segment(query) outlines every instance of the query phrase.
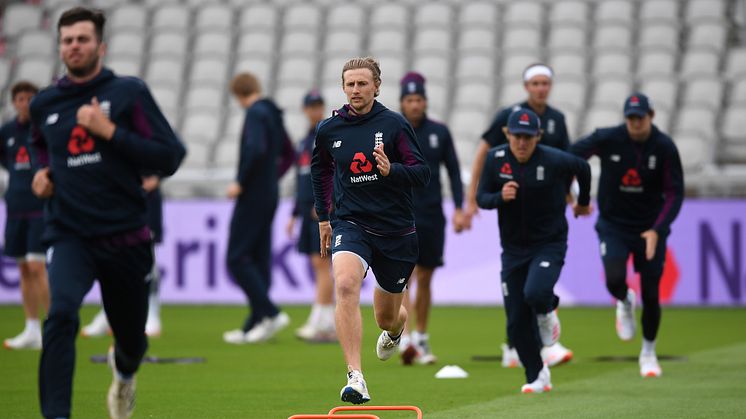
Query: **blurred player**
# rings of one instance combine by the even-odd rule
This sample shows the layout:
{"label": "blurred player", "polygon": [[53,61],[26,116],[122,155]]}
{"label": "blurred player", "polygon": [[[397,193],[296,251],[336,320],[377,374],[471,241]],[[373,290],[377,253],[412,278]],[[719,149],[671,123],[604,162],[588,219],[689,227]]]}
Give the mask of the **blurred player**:
{"label": "blurred player", "polygon": [[336,341],[333,294],[334,286],[331,274],[331,265],[329,260],[321,257],[318,221],[315,212],[310,167],[315,135],[316,126],[324,119],[325,108],[323,99],[318,90],[314,89],[305,95],[303,101],[303,110],[309,122],[309,130],[307,136],[301,141],[298,149],[296,162],[297,170],[297,182],[295,202],[292,216],[288,222],[287,229],[288,234],[292,236],[297,219],[301,219],[300,234],[298,242],[298,251],[309,256],[313,267],[316,284],[316,298],[309,317],[305,324],[296,331],[296,336],[304,340],[312,342],[321,342]]}
{"label": "blurred player", "polygon": [[[318,216],[322,256],[328,256],[331,251],[337,299],[336,314],[337,334],[348,366],[347,383],[340,392],[342,401],[358,404],[368,402],[370,398],[361,370],[362,323],[359,304],[362,282],[370,266],[377,280],[373,303],[376,322],[383,331],[377,340],[376,351],[379,359],[386,360],[396,353],[407,318],[407,311],[402,305],[403,293],[416,262],[418,254],[411,188],[427,185],[430,175],[411,126],[401,115],[388,109],[375,100],[381,84],[381,71],[377,61],[368,57],[348,60],[342,69],[342,86],[349,102],[318,126],[312,161],[312,177],[316,212]],[[333,203],[336,219],[330,225],[329,214]]]}
{"label": "blurred player", "polygon": [[289,169],[294,159],[294,150],[284,126],[282,112],[271,99],[261,97],[261,87],[256,77],[248,72],[235,75],[230,87],[235,98],[246,111],[244,124],[239,146],[240,156],[236,179],[228,187],[227,196],[235,201],[231,222],[228,242],[227,261],[228,268],[233,278],[246,295],[251,310],[243,324],[242,328],[225,332],[223,336],[225,342],[235,344],[265,342],[290,323],[289,317],[270,300],[269,291],[271,284],[271,256],[272,223],[278,203],[278,179]]}
{"label": "blurred player", "polygon": [[[162,197],[160,191],[160,178],[156,175],[142,177],[142,187],[146,194],[147,210],[147,224],[153,236],[154,245],[160,244],[162,240]],[[148,278],[150,291],[145,334],[151,337],[158,337],[161,333],[160,304],[159,297],[160,272],[155,260]],[[81,328],[81,335],[85,337],[99,337],[111,332],[105,311],[103,307],[96,315],[91,323]]]}
{"label": "blurred player", "polygon": [[[431,179],[427,187],[414,188],[414,206],[418,240],[419,256],[410,282],[416,280],[417,288],[414,306],[414,316],[409,317],[417,320],[410,337],[405,331],[400,344],[403,364],[410,364],[414,361],[428,365],[437,361],[431,350],[427,330],[431,301],[431,283],[434,271],[438,267],[443,265],[443,256],[446,220],[443,213],[440,174],[441,164],[445,164],[448,172],[455,209],[452,221],[454,230],[459,233],[463,229],[464,217],[462,212],[463,190],[460,175],[460,169],[450,132],[446,126],[430,119],[426,116],[427,102],[424,77],[418,73],[411,72],[405,75],[400,82],[401,88],[400,103],[402,114],[414,128],[417,140],[430,169]],[[405,291],[404,305],[410,313],[409,291]]]}
{"label": "blurred player", "polygon": [[508,321],[508,337],[515,346],[526,373],[526,383],[521,389],[525,394],[552,390],[549,368],[543,361],[540,354],[541,346],[550,346],[559,340],[560,326],[555,311],[559,301],[553,290],[563,266],[566,252],[568,227],[565,212],[567,187],[576,176],[581,189],[577,204],[573,206],[574,216],[590,214],[589,197],[591,174],[588,163],[565,152],[538,144],[541,134],[539,118],[532,110],[520,109],[510,114],[505,132],[509,143],[488,150],[481,176],[477,196],[479,207],[487,209],[497,208],[502,250],[502,285]]}
{"label": "blurred player", "polygon": [[[523,83],[528,96],[526,101],[499,111],[487,131],[483,134],[473,163],[471,180],[467,196],[466,216],[470,220],[477,212],[476,198],[477,186],[488,149],[506,143],[507,139],[503,129],[507,124],[508,118],[511,113],[520,109],[529,109],[539,116],[543,129],[540,140],[542,145],[553,147],[564,151],[568,150],[570,144],[564,116],[560,111],[550,106],[547,102],[552,87],[553,71],[549,66],[542,64],[532,64],[523,71]],[[542,357],[551,367],[572,360],[573,353],[558,342],[553,345],[542,349]],[[505,367],[516,367],[521,365],[516,352],[510,341],[502,345],[503,358],[501,363]]]}
{"label": "blurred player", "polygon": [[47,252],[51,305],[44,327],[39,381],[42,415],[48,418],[70,417],[71,411],[72,384],[75,361],[75,340],[79,326],[79,307],[96,278],[100,284],[103,302],[114,337],[114,345],[109,352],[109,362],[114,375],[107,399],[110,418],[131,417],[135,399],[135,375],[147,348],[145,326],[148,307],[148,275],[153,264],[152,237],[146,222],[146,203],[139,174],[148,171],[167,177],[176,171],[185,154],[185,149],[160,111],[144,82],[132,77],[118,77],[102,66],[104,52],[103,33],[105,18],[100,12],[78,7],[63,12],[57,24],[60,56],[68,73],[52,86],[40,92],[31,103],[32,143],[39,168],[34,177],[32,187],[36,195],[46,199],[44,241],[49,247]]}
{"label": "blurred player", "polygon": [[671,138],[657,128],[652,121],[655,115],[649,99],[638,92],[629,97],[624,104],[625,123],[614,127],[598,129],[572,146],[571,151],[585,159],[597,154],[601,161],[601,171],[598,194],[599,216],[596,226],[600,242],[600,249],[605,271],[607,288],[617,300],[616,319],[616,330],[620,340],[631,340],[636,334],[635,304],[637,295],[627,285],[627,261],[631,254],[635,271],[639,273],[643,307],[642,312],[643,341],[639,360],[641,376],[658,377],[662,372],[656,356],[655,347],[661,316],[659,289],[666,253],[666,240],[670,232],[670,226],[677,216],[683,201],[684,183],[681,163],[677,148]]}
{"label": "blurred player", "polygon": [[49,308],[49,294],[45,261],[45,251],[41,241],[44,226],[43,217],[43,201],[36,197],[31,190],[33,175],[29,152],[30,121],[29,104],[33,96],[38,92],[38,87],[28,82],[22,81],[13,85],[11,89],[12,102],[17,116],[0,128],[0,163],[8,171],[9,179],[5,194],[6,210],[5,243],[4,255],[17,259],[20,276],[20,283],[24,312],[26,320],[24,330],[16,337],[4,340],[4,346],[8,349],[41,349],[42,338],[39,314],[41,307],[46,314]]}

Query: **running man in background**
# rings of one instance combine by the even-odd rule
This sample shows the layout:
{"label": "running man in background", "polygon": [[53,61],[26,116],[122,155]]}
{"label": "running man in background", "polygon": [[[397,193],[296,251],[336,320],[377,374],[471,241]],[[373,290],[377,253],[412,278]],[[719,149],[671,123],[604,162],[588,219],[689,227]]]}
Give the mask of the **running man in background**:
{"label": "running man in background", "polygon": [[[478,213],[476,198],[477,186],[488,150],[499,145],[507,143],[507,137],[504,129],[507,125],[509,115],[516,110],[525,109],[531,110],[539,116],[543,128],[540,140],[542,145],[556,148],[564,151],[568,150],[570,143],[564,116],[560,111],[550,106],[547,102],[552,87],[553,71],[549,66],[542,64],[532,64],[523,71],[523,81],[528,97],[526,101],[500,110],[480,141],[472,167],[472,174],[467,196],[466,215],[469,220]],[[554,345],[542,349],[542,357],[551,367],[572,360],[573,352],[557,341]],[[520,361],[517,355],[515,348],[509,340],[502,347],[502,366],[510,368],[520,366]]]}
{"label": "running man in background", "polygon": [[315,213],[312,183],[311,178],[311,160],[314,144],[316,126],[324,119],[325,109],[324,101],[318,90],[313,89],[304,96],[303,103],[303,111],[309,122],[309,130],[307,136],[301,140],[296,155],[297,177],[295,203],[292,215],[287,226],[288,235],[292,237],[297,220],[301,220],[298,248],[299,252],[309,256],[314,273],[316,285],[316,297],[309,317],[305,324],[296,331],[296,337],[311,342],[325,342],[336,341],[336,335],[334,313],[334,286],[331,274],[331,264],[329,260],[321,257],[318,218]]}
{"label": "running man in background", "polygon": [[[162,242],[163,221],[162,216],[162,196],[160,190],[160,178],[156,175],[142,176],[142,187],[146,195],[147,209],[147,224],[153,236],[153,242],[156,246]],[[160,270],[154,260],[148,280],[150,284],[150,289],[147,320],[145,330],[146,335],[150,337],[159,337],[161,333],[160,302],[159,298]],[[105,311],[103,307],[96,315],[91,323],[81,328],[81,337],[101,337],[110,333],[110,328]]]}
{"label": "running man in background", "polygon": [[17,260],[20,276],[20,284],[25,320],[25,329],[17,336],[4,340],[4,347],[8,349],[41,349],[42,339],[39,311],[43,308],[45,313],[49,311],[49,294],[45,261],[45,250],[41,241],[44,226],[43,213],[43,201],[34,195],[31,189],[33,174],[29,151],[30,123],[29,103],[38,90],[37,86],[25,81],[21,81],[14,84],[11,89],[12,103],[17,116],[0,128],[0,162],[8,172],[9,178],[5,194],[6,217],[4,254]]}
{"label": "running man in background", "polygon": [[280,177],[290,168],[294,159],[294,150],[285,128],[282,113],[273,101],[263,97],[259,80],[252,73],[242,73],[235,76],[231,83],[231,92],[246,113],[239,145],[240,158],[236,178],[228,187],[227,196],[235,202],[230,226],[227,255],[227,264],[232,277],[246,295],[250,311],[241,328],[225,332],[223,338],[225,342],[233,344],[257,343],[266,341],[288,325],[291,319],[270,300],[272,223],[278,203]]}
{"label": "running man in background", "polygon": [[[400,347],[403,364],[407,365],[417,362],[423,364],[434,364],[437,359],[431,350],[427,330],[431,304],[431,285],[433,274],[436,268],[443,265],[443,257],[446,221],[443,212],[443,199],[441,190],[440,173],[441,164],[445,164],[449,178],[455,208],[452,223],[455,232],[461,232],[464,227],[464,216],[462,211],[463,191],[460,175],[460,169],[452,138],[447,127],[428,118],[426,114],[427,102],[424,77],[420,73],[410,72],[400,80],[401,92],[400,99],[401,113],[414,128],[417,140],[430,169],[431,175],[429,184],[425,187],[414,188],[414,204],[419,253],[418,259],[408,288],[416,280],[416,296],[414,302],[414,316],[410,316],[411,336],[405,332],[401,340]],[[404,304],[410,313],[409,291],[405,291]]]}
{"label": "running man in background", "polygon": [[158,107],[144,82],[134,77],[119,77],[102,65],[105,48],[103,37],[105,17],[98,11],[77,7],[63,12],[58,23],[59,52],[68,73],[57,82],[36,95],[31,104],[32,142],[37,168],[32,185],[35,195],[46,199],[44,242],[48,246],[47,255],[51,304],[44,326],[39,378],[40,403],[43,417],[66,418],[70,416],[75,355],[75,340],[79,327],[79,310],[83,299],[97,278],[100,284],[103,303],[114,337],[114,345],[109,351],[109,364],[114,372],[107,398],[109,416],[113,418],[131,417],[135,401],[135,376],[148,346],[145,329],[148,306],[149,283],[146,278],[153,265],[152,236],[146,222],[146,204],[140,174],[147,171],[168,177],[178,169],[186,151]]}
{"label": "running man in background", "polygon": [[568,225],[565,215],[567,188],[575,176],[581,188],[577,203],[573,207],[574,216],[590,214],[590,193],[591,172],[588,163],[568,153],[538,144],[541,136],[539,117],[532,110],[520,109],[510,114],[505,132],[509,143],[488,150],[481,176],[477,197],[479,207],[486,209],[497,208],[502,252],[502,285],[507,317],[509,339],[514,344],[526,373],[526,384],[522,386],[522,393],[537,393],[552,390],[549,366],[541,359],[541,348],[555,344],[560,337],[560,324],[555,312],[560,300],[552,291],[559,278],[566,254]]}
{"label": "running man in background", "polygon": [[617,301],[616,314],[616,330],[620,339],[627,341],[633,339],[636,333],[635,307],[638,297],[627,285],[627,260],[632,255],[634,270],[639,273],[643,307],[641,320],[643,331],[642,349],[639,357],[640,373],[643,377],[659,377],[662,373],[655,349],[661,318],[659,290],[666,254],[666,242],[672,224],[681,209],[684,193],[684,182],[681,162],[677,148],[673,140],[652,123],[655,113],[647,96],[638,92],[626,99],[624,106],[625,123],[612,127],[596,129],[593,133],[572,145],[571,152],[587,159],[595,154],[602,160],[598,194],[599,216],[596,225],[600,243],[600,250],[605,272],[607,289]]}
{"label": "running man in background", "polygon": [[[337,300],[336,311],[337,334],[347,363],[347,383],[341,390],[342,401],[360,404],[370,400],[361,365],[362,323],[360,308],[360,294],[362,283],[370,266],[377,280],[373,301],[376,324],[383,330],[377,341],[376,352],[379,359],[386,360],[396,353],[407,318],[407,310],[402,306],[403,294],[418,257],[412,188],[428,185],[430,173],[410,124],[399,114],[390,110],[375,100],[381,84],[381,71],[376,59],[368,57],[348,60],[342,69],[342,88],[349,102],[318,126],[311,167],[316,211],[319,221],[321,252],[324,257],[331,253]],[[328,219],[333,205],[335,218],[331,225]]]}

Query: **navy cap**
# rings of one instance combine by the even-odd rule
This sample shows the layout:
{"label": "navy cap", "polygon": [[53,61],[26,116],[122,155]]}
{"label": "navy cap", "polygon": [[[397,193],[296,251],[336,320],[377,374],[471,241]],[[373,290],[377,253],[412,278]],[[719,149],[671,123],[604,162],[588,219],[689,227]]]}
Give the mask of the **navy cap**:
{"label": "navy cap", "polygon": [[305,107],[310,106],[316,104],[323,104],[324,100],[320,93],[318,89],[312,89],[304,96],[303,101],[303,106]]}
{"label": "navy cap", "polygon": [[425,87],[425,80],[424,76],[419,73],[415,72],[408,72],[400,81],[401,89],[400,100],[403,99],[406,95],[413,94],[418,94],[425,98],[426,98]]}
{"label": "navy cap", "polygon": [[541,127],[541,123],[539,117],[532,111],[528,109],[518,109],[510,114],[507,125],[508,131],[512,134],[527,134],[533,136],[535,136],[539,134]]}
{"label": "navy cap", "polygon": [[624,106],[624,116],[626,117],[632,115],[640,116],[644,116],[651,112],[653,109],[649,99],[646,95],[639,93],[635,93],[626,99]]}

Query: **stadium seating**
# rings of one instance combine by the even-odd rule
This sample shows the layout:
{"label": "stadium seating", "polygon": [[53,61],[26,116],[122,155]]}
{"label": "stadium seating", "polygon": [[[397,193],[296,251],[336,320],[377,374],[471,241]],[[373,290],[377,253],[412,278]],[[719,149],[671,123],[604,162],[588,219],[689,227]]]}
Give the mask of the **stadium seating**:
{"label": "stadium seating", "polygon": [[[556,77],[550,102],[565,113],[573,140],[599,126],[622,123],[621,106],[624,98],[637,89],[651,96],[656,110],[655,124],[673,134],[680,147],[687,173],[707,174],[734,173],[746,166],[746,110],[746,37],[744,0],[531,0],[527,1],[487,0],[390,1],[354,0],[343,3],[327,0],[207,0],[10,0],[0,7],[0,92],[6,106],[11,83],[24,78],[45,86],[61,71],[56,49],[56,20],[70,5],[85,4],[102,8],[108,14],[106,64],[118,73],[144,77],[169,120],[193,149],[183,172],[165,187],[172,196],[215,195],[204,183],[230,181],[237,157],[235,144],[244,117],[227,92],[227,83],[239,71],[251,71],[258,76],[264,91],[284,107],[290,131],[297,140],[307,128],[300,110],[300,97],[311,87],[319,87],[326,96],[329,110],[345,101],[340,85],[341,66],[352,56],[372,54],[381,61],[383,83],[379,101],[398,110],[399,80],[407,70],[421,70],[428,80],[430,114],[450,123],[464,169],[468,169],[477,140],[498,108],[526,99],[520,75],[528,64],[545,61],[554,67]],[[727,193],[746,193],[743,176],[734,176]],[[10,106],[1,107],[0,119],[11,116]],[[690,193],[709,193],[706,188],[693,188]]]}

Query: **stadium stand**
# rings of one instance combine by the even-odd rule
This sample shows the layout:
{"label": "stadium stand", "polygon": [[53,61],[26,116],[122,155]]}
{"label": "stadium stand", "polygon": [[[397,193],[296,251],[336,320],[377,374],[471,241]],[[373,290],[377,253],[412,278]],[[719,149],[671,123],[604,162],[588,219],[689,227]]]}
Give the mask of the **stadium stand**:
{"label": "stadium stand", "polygon": [[[527,64],[545,60],[553,66],[557,77],[550,102],[565,112],[571,135],[576,138],[599,126],[621,123],[621,100],[638,88],[653,98],[657,112],[655,123],[672,134],[679,147],[687,175],[689,195],[746,196],[746,0],[482,0],[468,1],[446,0],[355,0],[343,3],[327,0],[211,0],[9,0],[0,6],[0,88],[3,120],[10,118],[9,86],[23,77],[45,86],[62,71],[57,59],[55,24],[62,11],[76,4],[98,7],[108,12],[108,64],[119,73],[145,78],[171,123],[190,146],[190,156],[183,170],[164,186],[171,197],[219,196],[235,170],[236,144],[244,115],[228,95],[226,83],[238,71],[252,71],[259,77],[266,93],[285,108],[289,132],[297,139],[306,131],[298,100],[306,89],[318,86],[327,97],[329,111],[345,100],[340,88],[341,65],[351,56],[371,53],[381,60],[383,84],[379,101],[398,110],[398,80],[407,70],[418,69],[429,79],[430,114],[451,124],[466,180],[476,143],[496,110],[525,98],[519,75]],[[287,196],[292,180],[282,182],[283,193]]]}

